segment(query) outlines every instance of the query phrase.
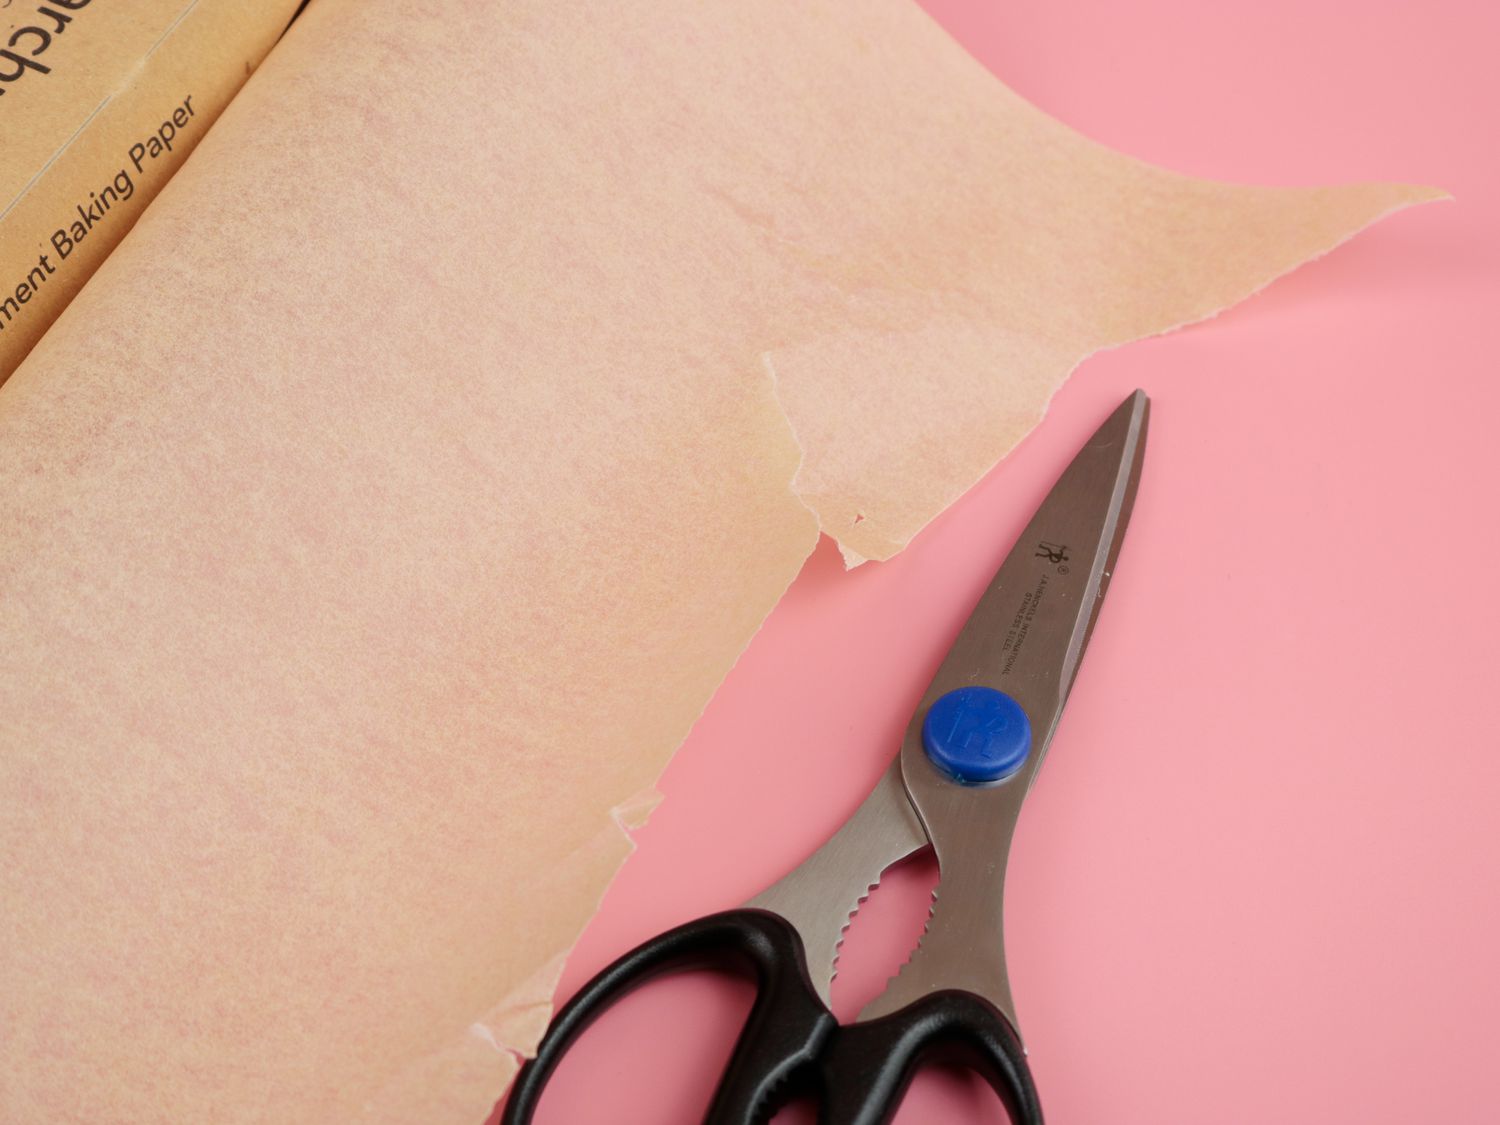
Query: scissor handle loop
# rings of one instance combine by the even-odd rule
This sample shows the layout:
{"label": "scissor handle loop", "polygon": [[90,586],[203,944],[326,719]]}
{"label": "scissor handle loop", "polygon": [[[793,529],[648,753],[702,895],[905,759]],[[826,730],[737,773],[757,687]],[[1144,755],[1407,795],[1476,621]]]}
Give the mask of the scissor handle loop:
{"label": "scissor handle loop", "polygon": [[993,1004],[976,994],[959,990],[936,991],[891,1014],[869,1021],[839,1028],[819,1058],[822,1107],[818,1125],[886,1125],[893,1118],[907,1088],[919,1067],[928,1062],[952,1063],[976,1071],[988,1081],[1005,1106],[1013,1125],[1043,1125],[1041,1108],[1020,1039],[1003,1014]]}
{"label": "scissor handle loop", "polygon": [[529,1125],[547,1083],[562,1057],[593,1020],[635,988],[665,973],[700,968],[740,971],[754,977],[757,986],[756,999],[705,1117],[705,1125],[751,1125],[767,1118],[796,1078],[808,1074],[837,1023],[817,996],[809,979],[801,939],[789,923],[774,913],[755,909],[737,909],[690,921],[643,943],[600,971],[558,1012],[538,1048],[537,1055],[520,1069],[500,1121],[501,1125]]}
{"label": "scissor handle loop", "polygon": [[599,972],[557,1013],[534,1057],[520,1069],[499,1125],[528,1125],[557,1064],[592,1021],[632,990],[663,974],[699,968],[737,971],[755,978],[756,999],[704,1119],[704,1125],[755,1125],[766,1120],[796,1087],[811,1086],[820,1098],[819,1125],[888,1125],[918,1068],[928,1062],[951,1062],[977,1071],[995,1089],[1015,1125],[1042,1125],[1041,1109],[1020,1040],[1002,1013],[986,999],[958,989],[934,992],[896,1012],[871,1021],[840,1027],[811,986],[800,937],[789,923],[773,912],[744,908],[693,920],[641,944]]}

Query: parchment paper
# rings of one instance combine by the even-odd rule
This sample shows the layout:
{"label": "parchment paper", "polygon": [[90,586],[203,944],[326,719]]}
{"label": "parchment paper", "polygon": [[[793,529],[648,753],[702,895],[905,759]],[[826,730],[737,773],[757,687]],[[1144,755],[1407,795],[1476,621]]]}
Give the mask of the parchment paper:
{"label": "parchment paper", "polygon": [[292,29],[135,229],[0,392],[0,936],[1,1116],[10,1121],[481,1121],[545,1022],[557,965],[628,847],[614,811],[637,803],[825,528],[855,557],[889,555],[1031,426],[1067,370],[1090,350],[1209,314],[1389,210],[1437,193],[1388,185],[1287,192],[1189,181],[1100,150],[1018,102],[903,0],[845,4],[518,3],[439,9],[387,0],[318,0]]}

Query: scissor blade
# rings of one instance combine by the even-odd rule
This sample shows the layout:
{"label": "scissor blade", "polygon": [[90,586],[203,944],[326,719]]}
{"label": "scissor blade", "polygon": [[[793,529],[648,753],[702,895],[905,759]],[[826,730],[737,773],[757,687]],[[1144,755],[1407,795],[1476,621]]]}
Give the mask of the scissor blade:
{"label": "scissor blade", "polygon": [[894,759],[871,793],[834,836],[798,867],[744,905],[777,913],[794,927],[802,941],[811,983],[823,1003],[828,1004],[841,942],[852,917],[885,870],[929,843],[902,782],[899,762]]}
{"label": "scissor blade", "polygon": [[[1064,472],[996,574],[932,682],[907,731],[900,756],[904,786],[938,857],[941,880],[928,930],[917,950],[888,988],[862,1011],[861,1021],[887,1015],[935,991],[957,988],[988,999],[1018,1030],[1003,953],[1003,891],[1010,844],[1021,806],[1060,718],[1112,572],[1136,492],[1147,424],[1148,401],[1138,390],[1097,431]],[[933,703],[952,690],[975,685],[997,689],[1011,696],[1027,713],[1032,735],[1030,752],[1017,773],[995,786],[967,786],[954,781],[927,758],[921,731]]]}
{"label": "scissor blade", "polygon": [[1063,473],[996,574],[938,672],[915,721],[919,722],[934,699],[956,688],[979,683],[1006,692],[1025,709],[1033,731],[1033,749],[1025,768],[1034,774],[1055,730],[1106,592],[1133,505],[1140,474],[1150,403],[1143,392],[1136,391],[1103,423]]}

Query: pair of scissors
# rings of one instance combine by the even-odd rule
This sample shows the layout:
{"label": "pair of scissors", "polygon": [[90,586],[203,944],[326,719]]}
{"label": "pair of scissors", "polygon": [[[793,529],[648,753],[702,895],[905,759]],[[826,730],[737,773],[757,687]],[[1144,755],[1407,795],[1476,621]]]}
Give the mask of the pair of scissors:
{"label": "pair of scissors", "polygon": [[[751,1125],[765,1120],[796,1093],[811,1092],[818,1100],[821,1125],[884,1125],[891,1120],[917,1067],[929,1061],[957,1062],[984,1075],[1017,1125],[1041,1125],[1042,1113],[1019,1033],[1003,951],[1002,906],[1007,861],[1017,818],[1061,715],[1113,572],[1138,485],[1149,413],[1148,398],[1138,390],[1119,406],[1071,462],[997,572],[914,712],[901,748],[871,794],[836,834],[793,871],[737,909],[691,921],[648,941],[602,970],[556,1015],[534,1058],[519,1071],[501,1125],[527,1125],[559,1059],[594,1018],[632,988],[666,971],[711,967],[748,971],[757,981],[757,997],[708,1110],[704,1125]],[[853,1023],[841,1026],[828,1007],[841,934],[885,869],[929,845],[936,855],[940,881],[928,927],[910,959]]]}

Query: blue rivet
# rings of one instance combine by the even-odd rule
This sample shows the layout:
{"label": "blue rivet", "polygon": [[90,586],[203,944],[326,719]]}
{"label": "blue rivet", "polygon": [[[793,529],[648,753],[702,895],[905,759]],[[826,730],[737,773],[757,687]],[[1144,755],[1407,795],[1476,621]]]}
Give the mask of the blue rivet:
{"label": "blue rivet", "polygon": [[930,760],[941,770],[962,784],[985,784],[999,781],[1014,774],[1025,761],[1031,745],[1030,722],[1024,710],[1010,695],[988,687],[973,686],[953,690],[940,697],[929,709],[922,728],[923,746]]}

